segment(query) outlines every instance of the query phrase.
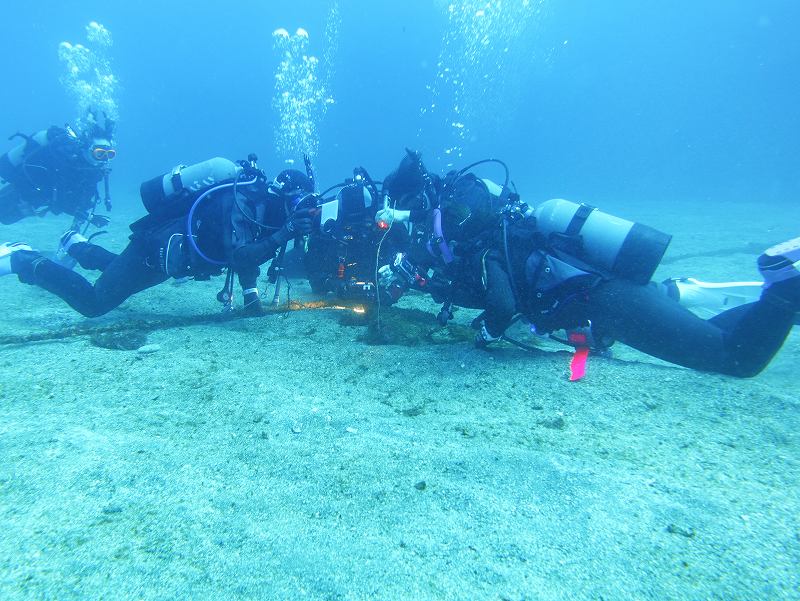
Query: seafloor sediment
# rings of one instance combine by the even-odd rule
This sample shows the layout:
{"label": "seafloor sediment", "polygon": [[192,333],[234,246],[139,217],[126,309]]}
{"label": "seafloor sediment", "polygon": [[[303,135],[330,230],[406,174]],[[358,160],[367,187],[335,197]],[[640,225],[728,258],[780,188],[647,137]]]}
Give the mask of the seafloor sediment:
{"label": "seafloor sediment", "polygon": [[[460,310],[450,331],[435,327],[435,305],[413,295],[381,315],[396,345],[366,344],[366,327],[344,310],[301,310],[248,319],[217,320],[219,281],[162,286],[139,295],[105,317],[86,321],[54,298],[9,276],[0,280],[0,339],[0,586],[2,599],[430,599],[800,599],[800,395],[796,380],[800,335],[797,328],[774,363],[756,379],[740,380],[670,366],[618,345],[612,358],[592,357],[587,378],[576,384],[566,380],[569,353],[551,342],[532,354],[504,345],[487,352],[475,350],[464,333],[473,313]],[[768,213],[754,207],[706,207],[702,216],[687,207],[630,215],[676,235],[659,276],[694,276],[709,279],[754,279],[756,247],[797,235],[798,208]],[[28,240],[51,249],[66,221],[54,217],[3,228],[2,238]],[[125,244],[127,216],[117,215],[105,243],[118,250]],[[298,301],[312,298],[299,280],[291,291]]]}

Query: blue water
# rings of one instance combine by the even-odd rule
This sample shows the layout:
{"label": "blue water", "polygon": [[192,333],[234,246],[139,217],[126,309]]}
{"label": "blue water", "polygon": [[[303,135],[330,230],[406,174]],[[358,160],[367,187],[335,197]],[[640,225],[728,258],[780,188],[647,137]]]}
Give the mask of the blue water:
{"label": "blue water", "polygon": [[[472,105],[462,157],[449,162],[457,165],[492,154],[508,161],[523,195],[535,201],[554,196],[592,199],[617,198],[633,203],[685,198],[734,202],[787,200],[800,194],[800,116],[800,42],[795,31],[800,5],[789,0],[645,3],[632,0],[604,3],[581,0],[569,2],[495,2],[488,51],[474,63],[464,64],[493,88],[486,98],[461,98]],[[309,51],[321,57],[329,42],[323,35],[331,1],[208,3],[184,2],[72,2],[18,3],[4,7],[4,33],[0,41],[5,91],[0,97],[0,132],[30,131],[74,119],[74,104],[58,81],[64,70],[56,55],[60,41],[80,42],[87,22],[99,21],[113,33],[113,71],[120,81],[118,142],[120,151],[114,174],[115,195],[120,202],[135,202],[138,183],[179,163],[189,163],[216,155],[238,158],[255,151],[268,171],[279,171],[285,158],[275,150],[274,74],[280,58],[273,48],[272,31],[279,27],[309,31]],[[444,3],[431,0],[383,3],[360,0],[342,3],[329,94],[335,101],[318,123],[317,169],[323,181],[336,182],[361,163],[380,178],[394,166],[407,146],[422,149],[431,169],[444,170],[449,161],[441,152],[453,142],[451,89],[441,88],[436,116],[420,113],[431,104],[430,86],[437,84],[437,66],[450,25],[451,57],[459,57],[459,31],[453,32]],[[539,11],[504,52],[503,39],[527,11]]]}
{"label": "blue water", "polygon": [[[419,346],[366,345],[331,312],[298,311],[289,316],[216,324],[218,278],[184,287],[158,286],[97,321],[85,320],[57,299],[7,277],[0,287],[4,337],[53,332],[42,344],[3,343],[0,391],[0,598],[41,599],[798,599],[800,464],[798,460],[797,327],[764,375],[742,380],[660,365],[619,344],[612,359],[593,358],[585,381],[567,382],[568,354],[555,344],[532,356],[510,347],[485,354],[466,342],[433,337]],[[429,169],[440,173],[492,155],[506,161],[522,198],[533,205],[554,196],[592,203],[676,235],[656,277],[693,276],[714,281],[756,279],[755,250],[800,234],[800,37],[798,0],[459,0],[241,0],[237,2],[44,0],[2,4],[0,134],[28,133],[81,118],[58,53],[61,42],[86,43],[86,26],[97,21],[114,36],[106,58],[117,82],[108,104],[118,112],[118,155],[113,164],[114,219],[102,243],[119,250],[128,242],[127,222],[143,214],[138,185],[172,168],[217,156],[239,159],[254,151],[270,176],[310,152],[323,187],[341,181],[359,164],[380,179],[396,166],[407,147],[419,149]],[[50,251],[69,220],[63,215],[2,226],[3,237]],[[96,342],[104,332],[122,334],[151,320],[148,352],[125,352]],[[471,315],[461,308],[459,336],[471,341]],[[438,308],[411,296],[409,317]],[[188,315],[201,318],[191,328],[179,326]]]}

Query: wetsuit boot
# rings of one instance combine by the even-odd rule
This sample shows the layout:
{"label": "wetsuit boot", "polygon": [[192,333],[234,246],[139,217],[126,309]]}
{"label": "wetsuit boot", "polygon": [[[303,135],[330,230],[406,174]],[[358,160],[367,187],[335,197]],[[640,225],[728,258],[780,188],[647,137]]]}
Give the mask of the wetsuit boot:
{"label": "wetsuit boot", "polygon": [[11,243],[7,242],[0,245],[0,276],[7,275],[15,272],[12,267],[11,259],[13,254],[20,251],[26,251],[31,252],[33,249],[29,246],[23,243]]}
{"label": "wetsuit boot", "polygon": [[800,238],[796,238],[767,249],[758,259],[758,267],[764,280],[764,292],[761,298],[796,312],[800,312]]}

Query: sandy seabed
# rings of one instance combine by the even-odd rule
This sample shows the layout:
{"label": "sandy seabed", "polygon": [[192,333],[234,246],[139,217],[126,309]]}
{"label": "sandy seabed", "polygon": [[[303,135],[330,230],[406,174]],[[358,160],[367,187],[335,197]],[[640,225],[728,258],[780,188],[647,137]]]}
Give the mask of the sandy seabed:
{"label": "sandy seabed", "polygon": [[[566,380],[569,352],[551,342],[532,354],[507,345],[479,352],[459,334],[475,313],[461,310],[449,332],[436,332],[433,303],[411,296],[383,318],[402,320],[419,308],[431,314],[418,345],[369,345],[361,340],[366,328],[337,310],[306,310],[249,319],[181,321],[182,316],[217,314],[220,280],[161,286],[141,294],[103,318],[85,320],[58,300],[9,276],[1,284],[0,438],[0,599],[692,599],[800,599],[800,387],[795,383],[800,340],[797,327],[772,365],[756,379],[740,380],[673,367],[617,344],[613,358],[592,357],[586,379],[575,384]],[[756,207],[706,207],[702,214],[676,202],[666,217],[659,212],[627,214],[676,235],[658,277],[691,275],[712,280],[755,278],[755,249],[799,234],[800,202],[768,212]],[[2,239],[24,239],[50,250],[68,221],[52,217],[3,227]],[[157,324],[145,337],[151,353],[97,346],[101,331],[118,329],[131,335],[138,323]],[[133,215],[117,215],[103,244],[121,250]],[[27,344],[15,336],[71,334]],[[298,280],[292,288],[295,299],[310,299],[308,288]]]}

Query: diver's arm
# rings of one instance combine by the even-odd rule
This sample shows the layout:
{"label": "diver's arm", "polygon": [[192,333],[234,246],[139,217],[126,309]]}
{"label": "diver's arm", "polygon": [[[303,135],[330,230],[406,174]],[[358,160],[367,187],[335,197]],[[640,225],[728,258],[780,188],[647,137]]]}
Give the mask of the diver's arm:
{"label": "diver's arm", "polygon": [[379,222],[384,222],[391,224],[396,222],[401,223],[409,222],[410,211],[395,209],[389,207],[385,207],[376,213],[375,218],[376,223]]}
{"label": "diver's arm", "polygon": [[232,267],[238,272],[260,266],[276,256],[278,250],[288,241],[288,238],[284,239],[283,229],[263,239],[243,245],[233,251],[232,256]]}
{"label": "diver's arm", "polygon": [[260,265],[274,258],[279,248],[284,244],[283,238],[276,233],[264,239],[245,244],[235,249],[232,254],[231,268],[236,272],[242,290],[244,311],[252,315],[260,315],[263,311],[259,291],[257,285],[257,280],[260,274]]}
{"label": "diver's arm", "polygon": [[300,209],[294,212],[284,225],[276,232],[269,236],[243,245],[233,251],[232,256],[232,267],[238,271],[249,266],[258,266],[275,257],[279,249],[294,238],[310,233],[312,227],[311,210]]}
{"label": "diver's arm", "polygon": [[427,209],[418,209],[404,210],[385,207],[377,212],[375,216],[375,221],[378,222],[382,221],[390,224],[395,222],[402,223],[418,223],[425,220],[431,212]]}

